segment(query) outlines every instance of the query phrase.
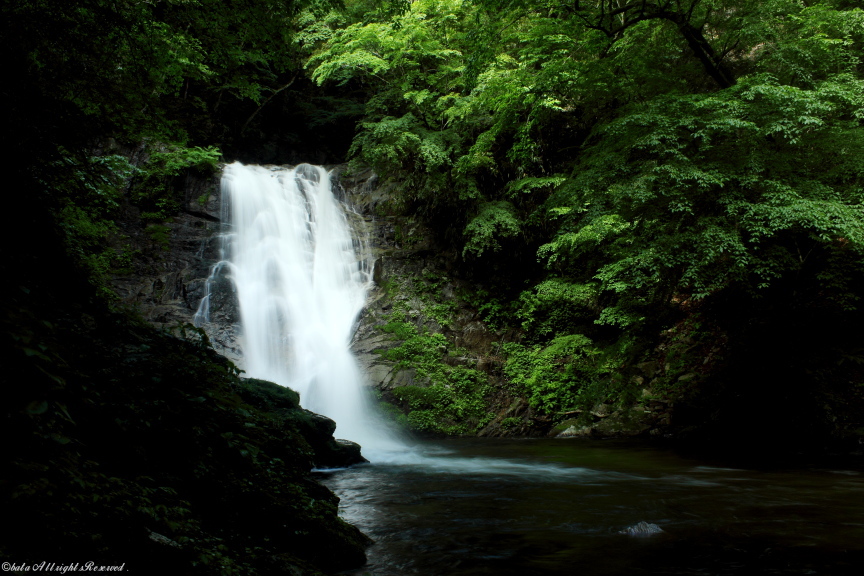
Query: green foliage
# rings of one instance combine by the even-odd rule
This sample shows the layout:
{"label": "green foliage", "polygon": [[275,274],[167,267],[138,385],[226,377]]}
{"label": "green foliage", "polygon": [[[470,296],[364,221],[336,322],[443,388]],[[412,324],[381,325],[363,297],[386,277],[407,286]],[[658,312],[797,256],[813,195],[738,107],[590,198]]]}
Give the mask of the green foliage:
{"label": "green foliage", "polygon": [[411,3],[409,10],[391,20],[358,22],[332,32],[327,41],[306,63],[316,82],[358,82],[370,86],[373,96],[366,102],[366,115],[349,153],[357,160],[372,165],[381,175],[402,180],[405,202],[424,210],[427,205],[442,207],[449,206],[461,196],[474,196],[470,183],[452,175],[450,168],[466,136],[456,122],[452,122],[445,115],[463,99],[461,82],[462,56],[460,40],[464,33],[471,7],[455,0],[424,0]]}
{"label": "green foliage", "polygon": [[501,420],[500,425],[503,429],[508,430],[517,427],[523,423],[523,421],[521,418],[513,417],[509,417]]}
{"label": "green foliage", "polygon": [[585,156],[573,181],[550,198],[549,207],[592,206],[588,209],[573,210],[560,218],[563,232],[540,252],[554,266],[560,267],[558,260],[597,262],[595,276],[601,289],[617,295],[617,306],[624,312],[667,301],[673,293],[682,292],[697,300],[738,284],[753,292],[769,287],[773,281],[805,267],[806,252],[827,250],[842,238],[854,252],[862,249],[862,194],[859,180],[863,135],[855,119],[862,107],[860,80],[841,74],[823,82],[811,90],[780,86],[772,76],[754,76],[717,95],[662,96],[601,129],[597,143]]}
{"label": "green foliage", "polygon": [[170,234],[171,230],[168,226],[156,224],[151,224],[147,226],[146,231],[152,241],[160,247],[163,251],[167,251],[169,248]]}
{"label": "green foliage", "polygon": [[407,320],[407,317],[404,309],[398,309],[390,315],[387,322],[378,328],[383,332],[393,335],[397,339],[402,340],[406,340],[417,334],[417,329],[415,325]]}
{"label": "green foliage", "polygon": [[[132,193],[132,201],[142,209],[141,219],[152,221],[164,221],[170,219],[180,210],[182,199],[182,187],[176,183],[177,177],[189,170],[195,171],[201,174],[215,173],[222,154],[214,145],[207,148],[195,147],[176,145],[156,146],[150,155],[148,160],[138,171],[139,176],[136,180]],[[158,243],[162,243],[161,239],[155,239]]]}
{"label": "green foliage", "polygon": [[125,157],[117,155],[78,157],[65,153],[59,160],[51,165],[50,178],[56,173],[63,174],[62,178],[39,182],[38,186],[53,189],[57,197],[54,201],[54,217],[68,256],[78,266],[84,270],[91,284],[96,287],[102,297],[112,298],[113,294],[107,287],[107,277],[118,268],[129,265],[128,255],[114,249],[111,241],[119,238],[118,229],[113,219],[120,204],[126,184],[137,172]]}
{"label": "green foliage", "polygon": [[491,295],[489,291],[483,288],[470,291],[465,291],[459,296],[476,309],[480,317],[488,326],[494,330],[499,330],[507,326],[516,324],[517,320],[514,311],[515,303],[511,302],[507,302],[497,297]]}
{"label": "green foliage", "polygon": [[397,361],[397,366],[401,368],[417,367],[421,376],[427,376],[436,369],[435,365],[446,350],[447,342],[446,338],[441,333],[430,334],[426,333],[422,334],[417,333],[415,328],[413,333],[399,346],[383,352],[383,357],[387,359]]}
{"label": "green foliage", "polygon": [[596,313],[598,292],[595,285],[573,283],[563,279],[553,277],[541,282],[533,290],[522,292],[519,299],[519,306],[515,316],[521,321],[523,329],[534,338],[546,338],[567,331],[593,318]]}
{"label": "green foliage", "polygon": [[597,401],[596,397],[588,393],[602,387],[602,380],[608,379],[616,367],[589,338],[580,333],[555,337],[545,346],[537,345],[529,347],[513,342],[502,345],[502,349],[507,358],[504,369],[505,374],[512,382],[523,390],[532,406],[548,413],[557,413],[584,407]]}
{"label": "green foliage", "polygon": [[[571,275],[580,283],[597,284],[602,323],[637,328],[680,291],[698,299],[739,284],[757,293],[802,265],[798,257],[816,243],[822,251],[841,238],[858,250],[860,225],[861,82],[857,68],[862,42],[862,11],[827,2],[806,6],[787,0],[757,3],[747,0],[618,3],[614,11],[606,1],[583,6],[541,2],[500,3],[480,0],[472,3],[415,2],[393,28],[388,23],[360,22],[333,31],[308,63],[317,82],[362,80],[375,87],[353,148],[355,155],[385,175],[403,179],[405,200],[426,211],[448,213],[455,205],[476,216],[465,223],[462,256],[494,257],[504,241],[547,235],[538,255],[558,275]],[[470,61],[467,83],[463,55],[475,49],[483,55]]]}
{"label": "green foliage", "polygon": [[393,391],[393,395],[408,411],[404,421],[414,430],[452,435],[463,435],[475,432],[490,422],[493,416],[489,411],[484,396],[488,391],[485,374],[465,367],[449,367],[428,372],[432,382],[428,387],[410,386],[397,387]]}
{"label": "green foliage", "polygon": [[520,224],[515,216],[512,204],[505,201],[498,201],[484,204],[481,208],[478,215],[468,223],[463,234],[468,238],[463,249],[463,257],[467,254],[473,254],[479,256],[488,251],[495,252],[501,249],[500,239],[516,237],[521,229]]}
{"label": "green foliage", "polygon": [[489,391],[485,375],[479,371],[461,366],[450,367],[440,362],[442,354],[426,353],[418,350],[410,345],[396,354],[402,358],[405,366],[415,368],[418,379],[428,379],[429,383],[425,386],[404,386],[393,389],[393,396],[408,413],[400,420],[414,430],[452,435],[470,434],[485,426],[492,418],[484,398]]}
{"label": "green foliage", "polygon": [[456,303],[452,301],[445,301],[447,302],[435,303],[430,303],[425,306],[424,311],[425,315],[434,321],[443,328],[448,328],[451,324],[453,316],[457,309]]}
{"label": "green foliage", "polygon": [[[72,5],[60,0],[29,0],[4,5],[3,14],[9,33],[7,40],[13,59],[29,66],[26,82],[66,109],[66,120],[78,121],[77,115],[91,120],[101,132],[116,131],[131,139],[149,134],[163,141],[186,140],[186,131],[199,129],[186,123],[187,118],[224,101],[259,100],[278,85],[280,75],[297,67],[297,51],[291,40],[293,20],[304,5],[331,7],[338,3],[322,0],[311,2],[216,0],[117,3],[110,0],[83,0]],[[28,103],[17,101],[16,109]]]}
{"label": "green foliage", "polygon": [[197,146],[193,147],[170,146],[165,149],[153,152],[150,157],[146,171],[146,177],[158,177],[177,176],[184,170],[191,168],[212,173],[216,171],[221,157],[220,151],[214,146],[203,148]]}
{"label": "green foliage", "polygon": [[[385,410],[396,422],[416,431],[454,435],[470,434],[478,430],[492,419],[485,400],[486,395],[490,392],[486,375],[480,371],[462,366],[450,366],[442,361],[448,350],[448,340],[442,333],[431,333],[426,329],[421,329],[407,319],[407,307],[403,302],[397,304],[385,324],[378,329],[402,341],[399,345],[381,352],[382,357],[395,362],[397,370],[410,370],[414,381],[423,384],[395,387],[392,392],[394,399],[399,403],[398,407],[391,405]],[[433,304],[424,307],[424,313],[439,311]],[[452,304],[445,307],[448,317],[452,312]],[[447,320],[439,317],[436,322],[443,325]]]}

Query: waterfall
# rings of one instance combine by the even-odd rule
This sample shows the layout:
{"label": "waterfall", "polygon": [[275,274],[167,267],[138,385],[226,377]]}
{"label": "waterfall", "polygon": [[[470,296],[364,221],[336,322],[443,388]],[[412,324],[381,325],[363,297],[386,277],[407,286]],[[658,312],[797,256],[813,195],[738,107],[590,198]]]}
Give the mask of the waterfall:
{"label": "waterfall", "polygon": [[222,234],[221,261],[212,267],[194,322],[201,327],[209,324],[215,285],[233,285],[239,310],[241,362],[247,376],[271,381],[298,391],[303,407],[331,418],[337,423],[336,436],[360,443],[365,457],[374,463],[418,467],[425,470],[480,474],[524,474],[536,467],[511,460],[454,457],[446,448],[408,446],[378,418],[366,391],[365,380],[349,347],[372,280],[372,263],[366,244],[358,239],[359,226],[351,227],[347,207],[334,197],[328,172],[320,167],[303,164],[293,169],[232,164],[225,167],[222,179],[222,221],[227,230]]}
{"label": "waterfall", "polygon": [[[371,280],[372,267],[363,243],[355,240],[343,205],[334,197],[328,172],[324,168],[303,164],[293,169],[250,166],[234,163],[225,167],[222,179],[223,222],[230,223],[228,232],[223,237],[223,261],[214,267],[214,272],[228,265],[239,305],[244,370],[247,376],[272,381],[299,391],[303,407],[336,420],[338,437],[349,439],[374,449],[392,443],[376,421],[364,385],[364,378],[349,347]],[[202,300],[196,319],[197,323],[207,322],[210,294]]]}

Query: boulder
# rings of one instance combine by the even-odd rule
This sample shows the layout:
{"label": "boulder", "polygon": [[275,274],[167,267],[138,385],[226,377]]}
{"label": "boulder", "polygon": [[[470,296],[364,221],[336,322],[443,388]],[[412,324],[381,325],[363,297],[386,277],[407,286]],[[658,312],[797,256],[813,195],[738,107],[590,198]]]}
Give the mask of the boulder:
{"label": "boulder", "polygon": [[648,523],[644,521],[642,521],[632,526],[628,527],[618,532],[621,534],[636,537],[648,537],[665,532],[657,525],[652,523]]}

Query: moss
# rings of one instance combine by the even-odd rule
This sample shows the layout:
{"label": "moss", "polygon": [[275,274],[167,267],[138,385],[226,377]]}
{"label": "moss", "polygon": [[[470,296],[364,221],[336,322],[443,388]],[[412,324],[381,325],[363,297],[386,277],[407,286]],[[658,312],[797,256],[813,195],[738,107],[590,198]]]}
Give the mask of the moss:
{"label": "moss", "polygon": [[403,299],[394,302],[392,310],[377,327],[379,331],[399,341],[398,345],[385,349],[378,349],[374,352],[395,363],[397,370],[412,371],[413,385],[396,387],[387,395],[389,402],[381,406],[384,412],[398,424],[418,432],[452,435],[466,435],[475,433],[491,421],[494,416],[490,411],[492,391],[487,373],[446,361],[455,355],[468,353],[465,349],[455,350],[446,336],[439,331],[449,327],[458,307],[456,302],[443,298],[443,286],[449,281],[446,276],[425,270],[408,282],[399,278],[387,280],[383,288],[392,299],[398,293]]}
{"label": "moss", "polygon": [[510,429],[515,428],[523,423],[523,419],[516,417],[503,418],[499,425],[504,429]]}
{"label": "moss", "polygon": [[241,394],[247,401],[260,407],[272,410],[279,409],[284,409],[293,410],[300,409],[300,397],[299,393],[288,387],[281,386],[272,382],[257,379],[247,378],[242,378],[241,383],[242,389]]}
{"label": "moss", "polygon": [[3,484],[4,520],[17,528],[0,544],[0,554],[24,563],[40,561],[47,554],[85,556],[99,564],[127,564],[127,569],[148,573],[169,565],[186,574],[248,575],[286,573],[315,574],[362,565],[367,537],[338,518],[336,496],[307,476],[319,455],[318,446],[332,441],[332,421],[299,409],[297,393],[271,383],[238,378],[236,367],[207,347],[206,340],[187,341],[108,313],[83,314],[67,308],[59,321],[44,321],[42,316],[23,307],[3,317],[3,363],[11,380],[27,385],[4,388],[3,399],[9,415],[4,420]]}
{"label": "moss", "polygon": [[169,250],[171,229],[168,226],[160,224],[151,224],[147,226],[146,231],[152,241],[160,247],[164,251]]}

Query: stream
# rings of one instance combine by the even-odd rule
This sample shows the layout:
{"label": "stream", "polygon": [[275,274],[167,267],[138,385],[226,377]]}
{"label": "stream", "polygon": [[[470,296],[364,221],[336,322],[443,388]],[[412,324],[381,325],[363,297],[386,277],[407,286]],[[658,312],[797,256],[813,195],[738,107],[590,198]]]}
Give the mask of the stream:
{"label": "stream", "polygon": [[[864,562],[864,480],[857,464],[835,460],[770,462],[770,458],[745,464],[688,457],[654,444],[611,441],[512,439],[457,439],[416,442],[408,447],[377,419],[366,394],[366,382],[348,346],[372,279],[371,252],[351,222],[353,212],[334,195],[327,170],[304,164],[293,168],[234,165],[226,166],[222,180],[223,208],[222,260],[214,266],[194,322],[201,327],[210,324],[210,291],[220,273],[231,279],[240,310],[244,370],[248,376],[266,379],[297,390],[305,407],[335,419],[338,437],[359,441],[372,464],[315,474],[341,498],[340,514],[376,541],[368,550],[368,565],[347,574],[354,576],[592,575],[859,574]],[[629,536],[627,529],[644,523],[657,534]]]}
{"label": "stream", "polygon": [[[343,574],[379,576],[555,575],[690,574],[697,575],[756,574],[859,574],[864,562],[864,475],[847,462],[829,461],[739,465],[694,459],[652,444],[617,441],[473,438],[419,442],[412,450],[413,457],[398,463],[366,464],[316,475],[341,498],[340,515],[376,540],[368,550],[368,565]],[[619,533],[640,522],[656,524],[664,532],[648,536],[631,536]]]}

